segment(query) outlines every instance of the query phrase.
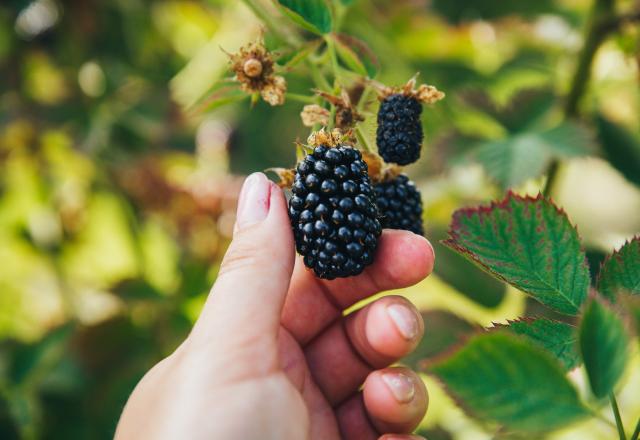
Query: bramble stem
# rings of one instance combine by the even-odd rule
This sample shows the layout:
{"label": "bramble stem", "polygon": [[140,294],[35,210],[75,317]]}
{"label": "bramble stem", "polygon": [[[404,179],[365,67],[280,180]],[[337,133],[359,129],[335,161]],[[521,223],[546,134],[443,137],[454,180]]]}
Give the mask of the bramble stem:
{"label": "bramble stem", "polygon": [[335,45],[333,40],[330,36],[326,36],[325,41],[327,45],[327,50],[329,54],[331,62],[332,69],[334,77],[334,93],[337,92],[337,88],[339,69]]}
{"label": "bramble stem", "polygon": [[624,429],[623,423],[621,418],[617,402],[614,394],[612,393],[610,397],[611,406],[613,411],[620,440],[626,440],[626,435]]}
{"label": "bramble stem", "polygon": [[546,198],[550,198],[553,187],[558,175],[558,170],[560,165],[560,161],[558,159],[554,159],[550,164],[547,173],[547,179],[544,186],[543,191],[543,196]]}
{"label": "bramble stem", "polygon": [[634,431],[630,439],[631,440],[638,440],[640,436],[640,418],[639,418],[636,424],[635,430]]}
{"label": "bramble stem", "polygon": [[[618,30],[623,21],[618,20],[612,21],[615,11],[614,0],[594,0],[585,35],[585,41],[580,53],[578,63],[576,67],[566,101],[564,111],[565,117],[569,119],[577,116],[579,102],[587,88],[591,73],[591,67],[596,53],[609,34]],[[544,196],[550,197],[557,178],[560,162],[556,159],[549,166],[547,173],[548,178],[543,190]]]}
{"label": "bramble stem", "polygon": [[307,63],[311,73],[311,77],[314,82],[317,88],[330,92],[332,89],[332,87],[324,76],[319,70],[319,66],[309,61],[308,63]]}
{"label": "bramble stem", "polygon": [[364,148],[364,150],[370,153],[373,153],[373,149],[372,149],[363,132],[360,126],[356,126],[355,130],[355,134],[358,141]]}
{"label": "bramble stem", "polygon": [[309,96],[300,94],[292,93],[286,93],[285,97],[287,99],[307,104],[313,104],[316,102],[313,96]]}

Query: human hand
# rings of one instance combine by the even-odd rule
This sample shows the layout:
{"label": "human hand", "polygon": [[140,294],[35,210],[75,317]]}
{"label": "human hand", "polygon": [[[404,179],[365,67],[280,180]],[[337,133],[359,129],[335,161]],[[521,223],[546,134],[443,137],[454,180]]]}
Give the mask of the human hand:
{"label": "human hand", "polygon": [[297,440],[370,439],[399,440],[420,439],[408,434],[417,426],[426,411],[428,396],[422,381],[415,373],[405,368],[389,366],[415,349],[423,333],[423,322],[415,307],[400,296],[385,296],[344,317],[343,311],[359,301],[381,291],[409,286],[425,278],[432,271],[434,260],[433,249],[427,240],[409,232],[385,230],[380,239],[375,262],[360,276],[329,281],[317,279],[295,255],[285,199],[281,190],[257,172],[246,180],[240,197],[234,237],[202,313],[189,336],[172,355],[163,360],[147,373],[135,389],[124,410],[116,432],[116,439],[225,439]]}

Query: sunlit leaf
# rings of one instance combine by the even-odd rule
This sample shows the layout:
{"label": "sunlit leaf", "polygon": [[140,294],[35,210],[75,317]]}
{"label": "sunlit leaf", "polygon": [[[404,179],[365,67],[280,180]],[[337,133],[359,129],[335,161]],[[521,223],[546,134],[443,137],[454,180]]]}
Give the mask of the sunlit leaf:
{"label": "sunlit leaf", "polygon": [[511,321],[505,326],[499,325],[498,328],[504,328],[514,333],[525,337],[538,344],[561,362],[566,370],[570,370],[576,367],[580,361],[577,349],[577,340],[576,329],[569,324],[544,318],[532,319],[527,318],[518,320]]}
{"label": "sunlit leaf", "polygon": [[455,354],[430,366],[428,371],[440,379],[451,394],[470,414],[484,421],[491,420],[504,425],[511,430],[530,432],[549,431],[569,424],[589,414],[580,402],[576,391],[568,380],[559,364],[548,354],[542,351],[539,347],[523,338],[503,332],[487,332],[473,337]]}
{"label": "sunlit leaf", "polygon": [[297,24],[310,31],[321,34],[325,34],[330,32],[332,28],[332,17],[328,6],[325,0],[276,0],[282,7],[283,12]]}
{"label": "sunlit leaf", "polygon": [[593,394],[599,398],[603,398],[613,391],[614,387],[621,376],[628,358],[628,350],[629,338],[620,319],[613,311],[594,299],[589,304],[584,314],[580,327],[579,339],[581,352]]}
{"label": "sunlit leaf", "polygon": [[596,125],[598,132],[598,136],[606,157],[611,164],[617,169],[631,182],[640,185],[640,139],[622,127],[612,122],[601,116],[596,117]]}
{"label": "sunlit leaf", "polygon": [[623,293],[636,295],[640,295],[640,236],[636,236],[611,255],[606,258],[598,278],[597,285],[598,291],[615,303],[618,293]]}
{"label": "sunlit leaf", "polygon": [[461,209],[455,212],[449,233],[450,238],[443,243],[467,257],[492,274],[530,295],[542,303],[559,312],[572,315],[577,314],[589,288],[589,274],[585,256],[576,230],[570,223],[565,213],[543,197],[521,197],[510,192],[505,199],[485,207]]}

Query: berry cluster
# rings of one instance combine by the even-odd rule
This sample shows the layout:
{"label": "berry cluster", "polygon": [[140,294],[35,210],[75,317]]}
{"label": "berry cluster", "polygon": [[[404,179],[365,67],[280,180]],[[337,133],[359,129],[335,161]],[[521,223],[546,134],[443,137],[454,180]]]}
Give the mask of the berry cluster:
{"label": "berry cluster", "polygon": [[381,103],[377,117],[378,123],[376,140],[379,153],[385,162],[406,165],[414,162],[419,158],[424,135],[420,119],[423,107],[416,97],[400,93],[396,93],[386,97]]}
{"label": "berry cluster", "polygon": [[346,145],[332,147],[321,145],[315,148],[312,154],[307,155],[297,166],[292,189],[293,195],[289,202],[289,212],[298,253],[303,256],[305,265],[313,270],[318,277],[328,279],[351,276],[360,274],[367,265],[371,264],[381,231],[378,211],[374,201],[374,193],[367,171],[367,166],[358,150]]}
{"label": "berry cluster", "polygon": [[420,235],[424,235],[424,230],[422,220],[423,209],[421,195],[413,182],[405,175],[402,174],[392,179],[375,184],[374,189],[376,197],[376,203],[381,215],[381,223],[384,228],[407,230]]}

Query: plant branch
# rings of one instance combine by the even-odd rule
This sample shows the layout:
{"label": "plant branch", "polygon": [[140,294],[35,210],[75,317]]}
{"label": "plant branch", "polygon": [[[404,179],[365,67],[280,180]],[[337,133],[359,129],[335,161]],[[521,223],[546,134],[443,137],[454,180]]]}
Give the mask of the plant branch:
{"label": "plant branch", "polygon": [[309,96],[300,94],[292,93],[286,93],[285,97],[289,100],[295,101],[307,104],[314,104],[316,101],[313,96]]}
{"label": "plant branch", "polygon": [[621,417],[616,399],[614,394],[612,393],[610,397],[611,406],[613,411],[620,440],[626,440],[626,435],[624,429],[623,423]]}
{"label": "plant branch", "polygon": [[627,21],[630,17],[624,16],[615,17],[614,4],[613,0],[595,0],[590,16],[586,32],[585,42],[580,54],[567,99],[565,105],[565,114],[568,118],[577,116],[579,102],[585,91],[591,75],[591,66],[596,53],[602,44],[610,34],[618,30],[623,23]]}
{"label": "plant branch", "polygon": [[355,127],[355,134],[357,139],[359,143],[363,146],[364,150],[370,153],[373,153],[373,150],[370,145],[360,126]]}
{"label": "plant branch", "polygon": [[[564,113],[567,119],[576,117],[578,113],[578,105],[586,90],[591,74],[591,67],[597,51],[611,33],[616,32],[624,23],[640,20],[640,10],[634,13],[617,16],[615,15],[614,0],[594,0],[585,35],[585,41],[579,57],[565,104]],[[550,198],[560,167],[560,162],[556,158],[549,166],[547,173],[548,178],[543,190],[545,196]]]}
{"label": "plant branch", "polygon": [[334,77],[334,93],[337,92],[338,79],[339,71],[339,66],[336,51],[335,44],[331,36],[327,36],[325,39],[327,46],[327,50],[329,54],[333,73]]}
{"label": "plant branch", "polygon": [[630,439],[631,440],[638,440],[640,436],[640,418],[639,418],[636,424],[635,430],[634,431]]}

